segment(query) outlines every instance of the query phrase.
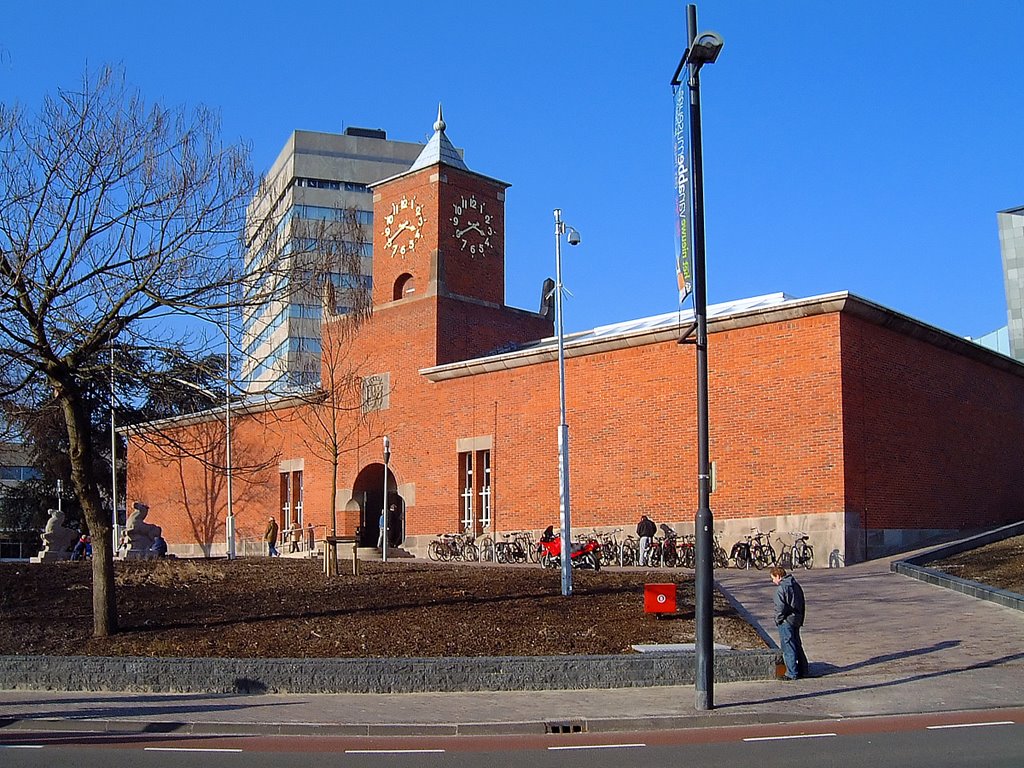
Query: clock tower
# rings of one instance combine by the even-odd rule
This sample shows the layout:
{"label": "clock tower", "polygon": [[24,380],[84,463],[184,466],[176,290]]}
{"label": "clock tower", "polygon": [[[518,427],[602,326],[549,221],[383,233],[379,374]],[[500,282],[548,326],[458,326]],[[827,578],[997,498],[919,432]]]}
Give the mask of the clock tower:
{"label": "clock tower", "polygon": [[553,335],[552,316],[505,306],[505,192],[509,184],[471,171],[445,134],[446,125],[439,107],[432,137],[408,171],[373,184],[374,200],[373,273],[373,324],[376,329],[372,345],[378,355],[392,354],[416,370],[479,357]]}
{"label": "clock tower", "polygon": [[374,308],[381,308],[394,301],[414,300],[431,296],[469,299],[499,307],[504,305],[504,210],[506,183],[471,171],[445,134],[446,126],[439,106],[434,135],[408,171],[374,184],[373,297]]}

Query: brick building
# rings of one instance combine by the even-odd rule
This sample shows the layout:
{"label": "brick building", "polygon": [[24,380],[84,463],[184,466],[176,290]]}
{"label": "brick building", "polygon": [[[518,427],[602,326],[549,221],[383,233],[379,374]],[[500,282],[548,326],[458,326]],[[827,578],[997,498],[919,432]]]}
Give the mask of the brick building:
{"label": "brick building", "polygon": [[[234,507],[240,535],[258,538],[270,515],[282,524],[331,525],[332,443],[339,444],[336,498],[338,533],[360,532],[364,545],[376,543],[386,476],[393,543],[420,555],[434,534],[466,528],[496,533],[558,525],[558,376],[552,316],[504,306],[504,183],[470,170],[449,142],[439,115],[435,134],[409,170],[374,185],[373,315],[353,336],[339,322],[324,325],[323,394],[316,403],[296,398],[240,407],[233,421]],[[709,307],[710,452],[718,482],[710,500],[716,526],[726,547],[752,529],[808,532],[823,564],[832,550],[852,562],[956,533],[1024,518],[1024,364],[845,292],[802,299],[773,295]],[[574,529],[633,528],[641,513],[690,533],[697,499],[694,348],[678,342],[691,317],[673,313],[566,336],[566,378]],[[222,415],[213,412],[137,428],[129,444],[129,497],[151,505],[150,520],[162,525],[173,550],[185,554],[223,552],[225,499],[222,474],[180,454],[223,456]],[[178,454],[158,448],[156,434],[171,435]],[[387,469],[381,452],[384,434],[393,448]]]}

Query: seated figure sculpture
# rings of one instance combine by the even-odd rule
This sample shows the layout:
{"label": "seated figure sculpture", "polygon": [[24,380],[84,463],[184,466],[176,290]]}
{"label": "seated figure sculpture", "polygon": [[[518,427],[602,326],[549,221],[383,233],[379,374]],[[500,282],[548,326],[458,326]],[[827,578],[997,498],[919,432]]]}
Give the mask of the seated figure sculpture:
{"label": "seated figure sculpture", "polygon": [[63,526],[63,516],[58,509],[49,509],[48,512],[50,516],[42,536],[43,548],[33,560],[35,562],[45,562],[57,560],[67,560],[70,556],[70,549],[79,536],[78,531]]}
{"label": "seated figure sculpture", "polygon": [[160,526],[144,522],[149,510],[148,505],[136,501],[133,505],[134,510],[127,520],[126,529],[129,541],[129,548],[126,554],[126,559],[146,559],[154,556],[151,551],[154,540],[162,534],[162,530]]}

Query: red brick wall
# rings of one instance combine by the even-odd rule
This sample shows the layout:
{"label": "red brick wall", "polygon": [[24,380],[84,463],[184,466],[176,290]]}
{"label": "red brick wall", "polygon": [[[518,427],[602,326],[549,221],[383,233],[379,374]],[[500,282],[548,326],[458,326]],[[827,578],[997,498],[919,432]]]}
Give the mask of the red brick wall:
{"label": "red brick wall", "polygon": [[866,528],[963,529],[1011,522],[1024,517],[1024,450],[1020,439],[1024,432],[1024,378],[849,315],[843,315],[841,328],[843,356],[843,415],[847,446],[847,509],[861,516]]}
{"label": "red brick wall", "polygon": [[[717,466],[718,488],[710,500],[715,517],[724,520],[794,513],[866,513],[869,527],[933,528],[991,524],[1019,518],[1023,495],[1020,438],[1024,424],[1020,377],[848,315],[834,313],[711,334],[709,348],[711,455]],[[367,373],[390,373],[390,407],[357,428],[342,459],[340,486],[350,489],[361,468],[380,462],[380,435],[389,434],[393,447],[391,467],[400,486],[411,488],[406,529],[411,536],[457,529],[460,517],[457,445],[459,438],[491,437],[494,523],[499,529],[542,528],[558,518],[557,443],[558,407],[557,363],[551,362],[435,383],[418,373],[435,359],[435,300],[404,301],[377,312],[353,345],[352,356]],[[650,512],[657,521],[691,519],[696,505],[695,361],[692,346],[667,342],[566,359],[573,525],[633,525],[641,512]],[[237,421],[236,462],[254,466],[260,458],[272,464],[260,473],[235,472],[236,511],[240,529],[257,535],[277,505],[277,460],[305,458],[306,520],[328,523],[330,467],[303,437],[310,425],[293,411]],[[196,534],[182,507],[181,475],[175,465],[145,460],[135,439],[130,450],[130,500],[141,499],[154,506],[149,519],[166,527],[170,543],[195,540]],[[183,472],[193,501],[216,486],[193,464]],[[222,515],[223,501],[211,505]]]}

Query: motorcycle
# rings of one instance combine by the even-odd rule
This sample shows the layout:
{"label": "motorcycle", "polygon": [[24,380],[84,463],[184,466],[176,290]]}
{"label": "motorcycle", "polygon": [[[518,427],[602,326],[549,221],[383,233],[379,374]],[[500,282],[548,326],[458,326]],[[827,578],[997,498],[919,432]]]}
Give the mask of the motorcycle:
{"label": "motorcycle", "polygon": [[[601,552],[599,542],[594,539],[590,539],[585,542],[571,544],[571,564],[573,568],[586,568],[599,571],[601,566]],[[537,551],[541,565],[545,568],[557,568],[561,566],[561,537],[553,534],[553,526],[548,526],[537,545]]]}

